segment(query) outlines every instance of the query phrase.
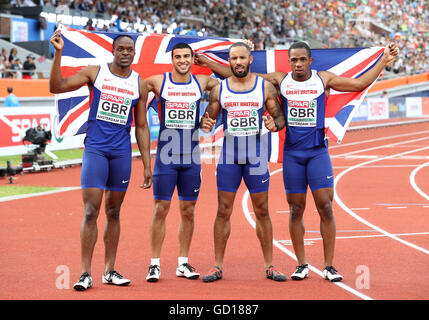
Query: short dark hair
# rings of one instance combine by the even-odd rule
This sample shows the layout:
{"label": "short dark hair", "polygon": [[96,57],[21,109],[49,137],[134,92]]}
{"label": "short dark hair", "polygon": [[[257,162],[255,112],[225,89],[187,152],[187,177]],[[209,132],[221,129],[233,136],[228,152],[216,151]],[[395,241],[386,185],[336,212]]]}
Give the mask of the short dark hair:
{"label": "short dark hair", "polygon": [[246,49],[249,53],[250,55],[251,49],[246,43],[242,42],[236,42],[230,46],[229,49],[228,53],[230,53],[230,52],[232,48],[241,46],[246,48]]}
{"label": "short dark hair", "polygon": [[7,89],[8,93],[12,93],[13,91],[13,87],[8,87]]}
{"label": "short dark hair", "polygon": [[302,42],[295,42],[290,46],[289,51],[289,52],[294,49],[302,49],[300,48],[306,49],[306,50],[310,58],[311,56],[311,50],[308,44],[304,42],[300,41]]}
{"label": "short dark hair", "polygon": [[117,36],[116,36],[113,41],[112,46],[114,48],[116,43],[119,39],[123,37],[127,37],[131,39],[132,40],[134,45],[135,45],[135,41],[134,38],[129,35],[125,34],[121,34]]}
{"label": "short dark hair", "polygon": [[194,56],[194,53],[190,45],[186,43],[182,42],[175,44],[171,51],[171,57],[173,57],[173,51],[177,49],[189,49],[191,52],[191,56]]}

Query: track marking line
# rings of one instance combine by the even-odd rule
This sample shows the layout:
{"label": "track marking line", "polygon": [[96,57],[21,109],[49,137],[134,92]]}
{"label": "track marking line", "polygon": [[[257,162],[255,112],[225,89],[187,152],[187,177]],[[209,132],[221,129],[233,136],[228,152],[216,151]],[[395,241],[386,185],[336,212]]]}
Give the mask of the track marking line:
{"label": "track marking line", "polygon": [[[383,237],[387,237],[386,235],[382,234],[378,235],[368,235],[350,236],[346,236],[336,237],[336,239],[348,239],[367,238],[372,238]],[[407,233],[393,234],[396,236],[406,236],[425,235],[429,235],[429,232],[421,232],[417,233]],[[323,240],[323,238],[319,237],[321,238],[309,238],[303,239],[310,241]],[[287,240],[281,240],[284,241],[289,241]]]}
{"label": "track marking line", "polygon": [[[395,147],[412,142],[418,141],[427,140],[429,139],[429,137],[421,137],[423,138],[418,138],[416,139],[398,142],[393,143],[385,145],[372,147],[371,148],[361,149],[341,154],[333,156],[336,157],[348,157],[348,156],[368,151],[371,151],[379,149],[383,149],[393,147]],[[373,162],[384,159],[389,158],[389,159],[408,154],[410,152],[402,152],[404,153],[399,153],[394,156],[381,156],[376,158]],[[421,148],[425,150],[425,147]]]}
{"label": "track marking line", "polygon": [[27,194],[17,195],[5,197],[0,197],[0,202],[5,202],[14,200],[18,200],[28,198],[53,194],[62,192],[66,192],[76,190],[82,188],[80,187],[63,187],[55,190],[53,190],[42,192],[33,193]]}
{"label": "track marking line", "polygon": [[[243,196],[242,201],[242,208],[245,216],[250,225],[256,230],[256,225],[255,221],[251,217],[250,212],[248,206],[249,191],[247,189]],[[336,285],[353,294],[364,300],[374,300],[370,297],[341,282],[332,282],[332,284]],[[273,245],[280,249],[282,251],[296,261],[298,261],[294,253],[289,250],[277,240],[273,239]],[[325,278],[322,271],[313,266],[309,264],[308,266],[310,270],[317,274],[323,278]],[[282,169],[278,169],[269,174],[271,176],[282,171]]]}
{"label": "track marking line", "polygon": [[[425,150],[429,149],[429,147],[420,148],[396,154],[369,161],[363,162],[343,171],[335,178],[334,183],[334,199],[343,210],[351,216],[362,223],[397,241],[408,246],[429,255],[429,250],[423,248],[407,241],[403,240],[379,227],[362,218],[345,205],[342,201],[337,192],[337,188],[336,187],[338,182],[344,175],[353,170],[362,166],[375,162],[383,160],[390,159],[394,157]],[[407,141],[401,142],[395,144],[403,144],[407,142]],[[395,145],[394,143],[390,145]]]}
{"label": "track marking line", "polygon": [[417,192],[419,194],[424,198],[427,200],[429,200],[429,196],[418,187],[415,181],[415,177],[418,171],[419,171],[426,166],[428,166],[429,164],[429,162],[426,162],[415,169],[410,175],[410,182],[412,186]]}
{"label": "track marking line", "polygon": [[381,141],[385,140],[389,140],[393,138],[399,138],[422,134],[428,134],[429,130],[423,130],[425,131],[420,131],[402,134],[383,137],[354,142],[339,144],[332,146],[328,147],[331,149],[336,149],[338,148],[351,146],[363,144],[368,143]]}

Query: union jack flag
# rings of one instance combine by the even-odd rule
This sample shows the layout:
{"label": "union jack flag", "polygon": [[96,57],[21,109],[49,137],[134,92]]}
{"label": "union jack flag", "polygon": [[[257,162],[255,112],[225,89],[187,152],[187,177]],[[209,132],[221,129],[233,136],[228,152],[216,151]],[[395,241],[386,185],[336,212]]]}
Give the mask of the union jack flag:
{"label": "union jack flag", "polygon": [[[212,51],[226,51],[230,45],[239,40],[223,38],[210,38],[157,34],[139,33],[125,33],[133,38],[135,42],[136,54],[131,68],[140,74],[143,79],[156,74],[160,74],[171,71],[171,50],[177,43],[184,42],[189,44],[195,52]],[[92,32],[84,30],[78,30],[62,26],[62,34],[64,42],[64,46],[61,59],[61,68],[63,77],[71,76],[89,65],[112,62],[113,58],[112,51],[113,40],[119,33]],[[86,133],[86,124],[89,113],[89,88],[85,86],[74,91],[55,95],[56,108],[58,121],[58,136]],[[190,71],[195,74],[212,74],[211,70],[194,65]]]}
{"label": "union jack flag", "polygon": [[[350,48],[328,49],[312,49],[313,62],[310,68],[319,71],[329,71],[339,76],[346,77],[357,78],[373,67],[383,54],[385,48],[379,47],[370,47],[368,48]],[[354,112],[364,99],[368,91],[375,82],[362,91],[358,92],[339,92],[331,89],[329,97],[326,102],[325,115],[325,133],[326,137],[334,140],[340,144],[352,119]],[[263,51],[252,51],[253,61],[250,71],[258,73],[268,73],[278,71],[286,73],[291,71],[288,61],[288,50],[267,50]],[[285,139],[285,129],[275,133],[269,132],[264,127],[261,134],[268,134],[269,138],[270,162],[277,162],[282,163],[283,159],[283,147]],[[220,117],[217,118],[214,140],[215,145],[221,145],[223,134],[223,125]],[[227,63],[227,53],[223,52],[217,53],[207,53],[205,55],[220,63]]]}
{"label": "union jack flag", "polygon": [[[136,42],[136,54],[131,68],[139,73],[142,78],[171,71],[171,50],[176,43],[183,42],[188,43],[196,53],[202,53],[216,62],[228,66],[228,47],[239,39],[211,38],[172,35],[128,33]],[[61,68],[63,77],[72,75],[88,65],[97,65],[101,62],[111,62],[113,58],[112,53],[112,42],[119,33],[92,32],[63,27],[62,34],[64,41],[64,47],[61,60]],[[356,78],[374,66],[383,53],[384,48],[378,47],[362,48],[318,49],[312,49],[313,62],[311,68],[320,71],[325,70],[330,71],[340,76]],[[338,92],[331,90],[329,98],[327,102],[325,116],[325,132],[327,137],[341,142],[352,118],[354,110],[361,104],[372,84],[361,92]],[[89,112],[89,93],[87,85],[75,91],[56,95],[59,135],[84,133]],[[251,71],[259,73],[266,73],[279,71],[287,73],[291,71],[288,61],[288,50],[264,50],[252,52],[254,60],[251,66]],[[285,133],[285,129],[277,133],[267,132],[264,127],[263,134],[270,134],[270,162],[282,162]],[[220,142],[223,135],[222,125],[218,118],[214,138],[215,143]],[[195,74],[212,74],[211,70],[193,65],[191,72]]]}

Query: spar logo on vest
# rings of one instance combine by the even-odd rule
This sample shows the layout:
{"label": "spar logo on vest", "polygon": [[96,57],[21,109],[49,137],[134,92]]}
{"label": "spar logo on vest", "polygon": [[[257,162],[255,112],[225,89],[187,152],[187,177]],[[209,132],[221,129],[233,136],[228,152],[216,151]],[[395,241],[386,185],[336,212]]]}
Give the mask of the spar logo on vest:
{"label": "spar logo on vest", "polygon": [[312,127],[316,127],[317,113],[317,100],[306,101],[292,100],[288,100],[288,125],[291,126]]}
{"label": "spar logo on vest", "polygon": [[254,135],[259,133],[259,120],[258,111],[255,109],[236,108],[234,109],[229,109],[227,115],[228,131],[231,135],[238,136],[247,136]]}
{"label": "spar logo on vest", "polygon": [[104,92],[101,92],[100,99],[97,112],[97,119],[105,121],[122,125],[126,125],[128,120],[129,113],[132,106],[132,99],[122,96]]}
{"label": "spar logo on vest", "polygon": [[197,102],[180,102],[166,101],[165,106],[165,127],[172,129],[193,129],[195,126],[197,106]]}

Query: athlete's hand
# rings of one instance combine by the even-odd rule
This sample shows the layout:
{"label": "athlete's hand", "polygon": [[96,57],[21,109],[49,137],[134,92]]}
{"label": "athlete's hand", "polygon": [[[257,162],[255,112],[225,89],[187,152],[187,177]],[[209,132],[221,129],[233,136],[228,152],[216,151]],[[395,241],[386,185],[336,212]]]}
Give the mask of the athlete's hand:
{"label": "athlete's hand", "polygon": [[254,49],[254,44],[251,40],[247,39],[244,39],[243,42],[246,43],[250,48],[252,52]]}
{"label": "athlete's hand", "polygon": [[212,129],[216,122],[217,121],[213,119],[209,116],[208,112],[205,112],[205,113],[201,119],[200,123],[200,127],[203,132],[207,133],[211,132]]}
{"label": "athlete's hand", "polygon": [[263,119],[265,127],[271,132],[277,132],[278,130],[278,128],[275,123],[273,118],[268,114],[267,116],[263,116]]}
{"label": "athlete's hand", "polygon": [[56,51],[60,51],[62,50],[64,46],[64,42],[61,35],[61,30],[59,29],[57,29],[54,33],[50,40],[50,42],[53,46]]}
{"label": "athlete's hand", "polygon": [[144,189],[147,189],[151,187],[153,181],[153,177],[152,172],[150,168],[144,170],[144,183],[141,187]]}
{"label": "athlete's hand", "polygon": [[202,54],[198,53],[195,53],[194,58],[194,64],[203,67],[209,67],[208,64],[209,59]]}
{"label": "athlete's hand", "polygon": [[390,43],[385,47],[384,54],[384,61],[386,66],[390,64],[398,54],[399,52],[399,50],[395,43]]}

